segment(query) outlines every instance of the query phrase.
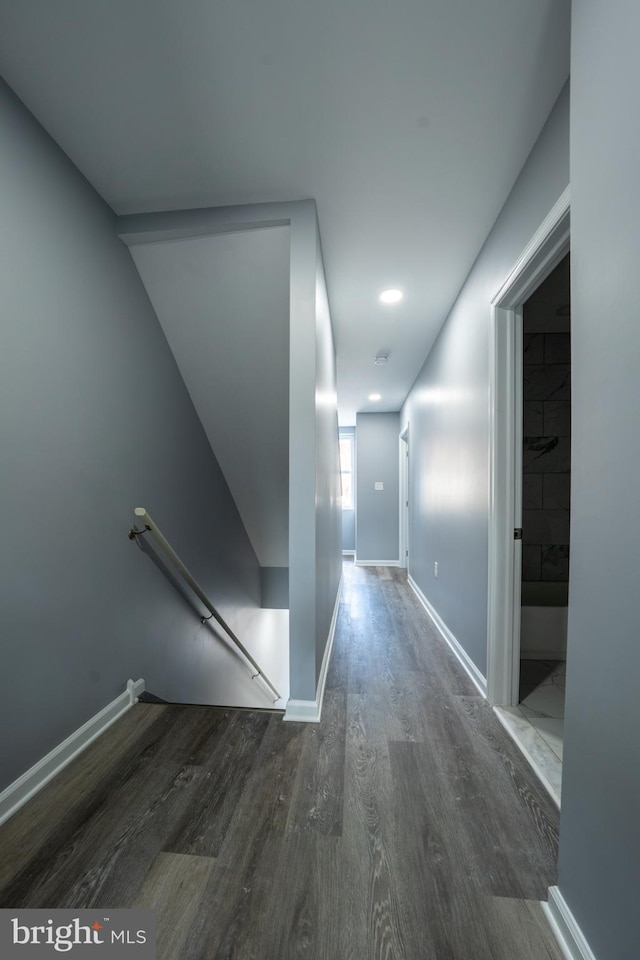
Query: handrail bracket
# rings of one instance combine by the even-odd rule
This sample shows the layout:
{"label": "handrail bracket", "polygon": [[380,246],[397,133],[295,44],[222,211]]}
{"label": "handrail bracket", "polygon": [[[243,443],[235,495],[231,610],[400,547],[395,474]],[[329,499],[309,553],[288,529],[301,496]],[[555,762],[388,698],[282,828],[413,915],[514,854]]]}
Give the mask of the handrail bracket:
{"label": "handrail bracket", "polygon": [[143,530],[138,530],[135,526],[130,529],[128,533],[128,538],[133,541],[136,537],[144,534],[151,531],[151,527],[147,524],[146,524]]}

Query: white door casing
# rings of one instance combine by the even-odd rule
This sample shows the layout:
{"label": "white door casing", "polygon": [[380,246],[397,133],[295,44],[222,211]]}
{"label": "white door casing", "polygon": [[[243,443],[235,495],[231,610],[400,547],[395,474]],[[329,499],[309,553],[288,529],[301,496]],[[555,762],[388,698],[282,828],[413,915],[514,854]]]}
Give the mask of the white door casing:
{"label": "white door casing", "polygon": [[522,420],[522,305],[569,251],[570,235],[570,187],[566,188],[525,249],[491,301],[490,328],[490,387],[489,432],[490,456],[487,657],[487,696],[492,705],[515,705],[518,701],[520,627],[520,591],[522,543],[514,539],[514,529],[521,526]]}

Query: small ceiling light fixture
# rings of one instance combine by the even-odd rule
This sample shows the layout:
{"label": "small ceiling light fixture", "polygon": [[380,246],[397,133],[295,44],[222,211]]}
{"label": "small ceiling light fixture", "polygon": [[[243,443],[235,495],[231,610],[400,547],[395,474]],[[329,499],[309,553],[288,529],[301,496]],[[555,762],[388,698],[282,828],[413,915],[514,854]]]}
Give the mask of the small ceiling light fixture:
{"label": "small ceiling light fixture", "polygon": [[395,304],[399,302],[403,299],[404,295],[402,291],[394,288],[384,290],[380,293],[379,298],[380,302],[387,304]]}
{"label": "small ceiling light fixture", "polygon": [[374,363],[377,365],[382,365],[387,363],[388,359],[388,355],[380,353],[374,357]]}
{"label": "small ceiling light fixture", "polygon": [[373,393],[368,396],[369,401],[371,401],[376,402],[381,400],[381,394],[377,393]]}

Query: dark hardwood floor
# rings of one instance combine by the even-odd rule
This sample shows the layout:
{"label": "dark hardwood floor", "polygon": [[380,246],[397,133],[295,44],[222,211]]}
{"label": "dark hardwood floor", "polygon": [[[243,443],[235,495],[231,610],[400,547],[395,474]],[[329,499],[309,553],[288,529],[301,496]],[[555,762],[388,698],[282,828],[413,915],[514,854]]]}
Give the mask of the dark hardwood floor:
{"label": "dark hardwood floor", "polygon": [[279,715],[203,707],[138,704],[0,829],[0,907],[155,907],[158,913],[158,960],[562,960],[538,904],[555,881],[558,812],[505,731],[434,629],[398,569],[356,567],[348,562],[321,724],[284,723]]}

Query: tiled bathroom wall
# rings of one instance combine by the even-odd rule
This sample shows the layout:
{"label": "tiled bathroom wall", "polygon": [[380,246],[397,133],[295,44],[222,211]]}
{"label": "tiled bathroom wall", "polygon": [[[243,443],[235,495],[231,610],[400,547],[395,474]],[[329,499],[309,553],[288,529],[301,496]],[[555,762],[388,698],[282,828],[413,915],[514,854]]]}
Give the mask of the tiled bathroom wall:
{"label": "tiled bathroom wall", "polygon": [[568,255],[524,305],[523,390],[523,604],[562,605],[567,603],[569,571],[570,467],[571,399],[569,259]]}

